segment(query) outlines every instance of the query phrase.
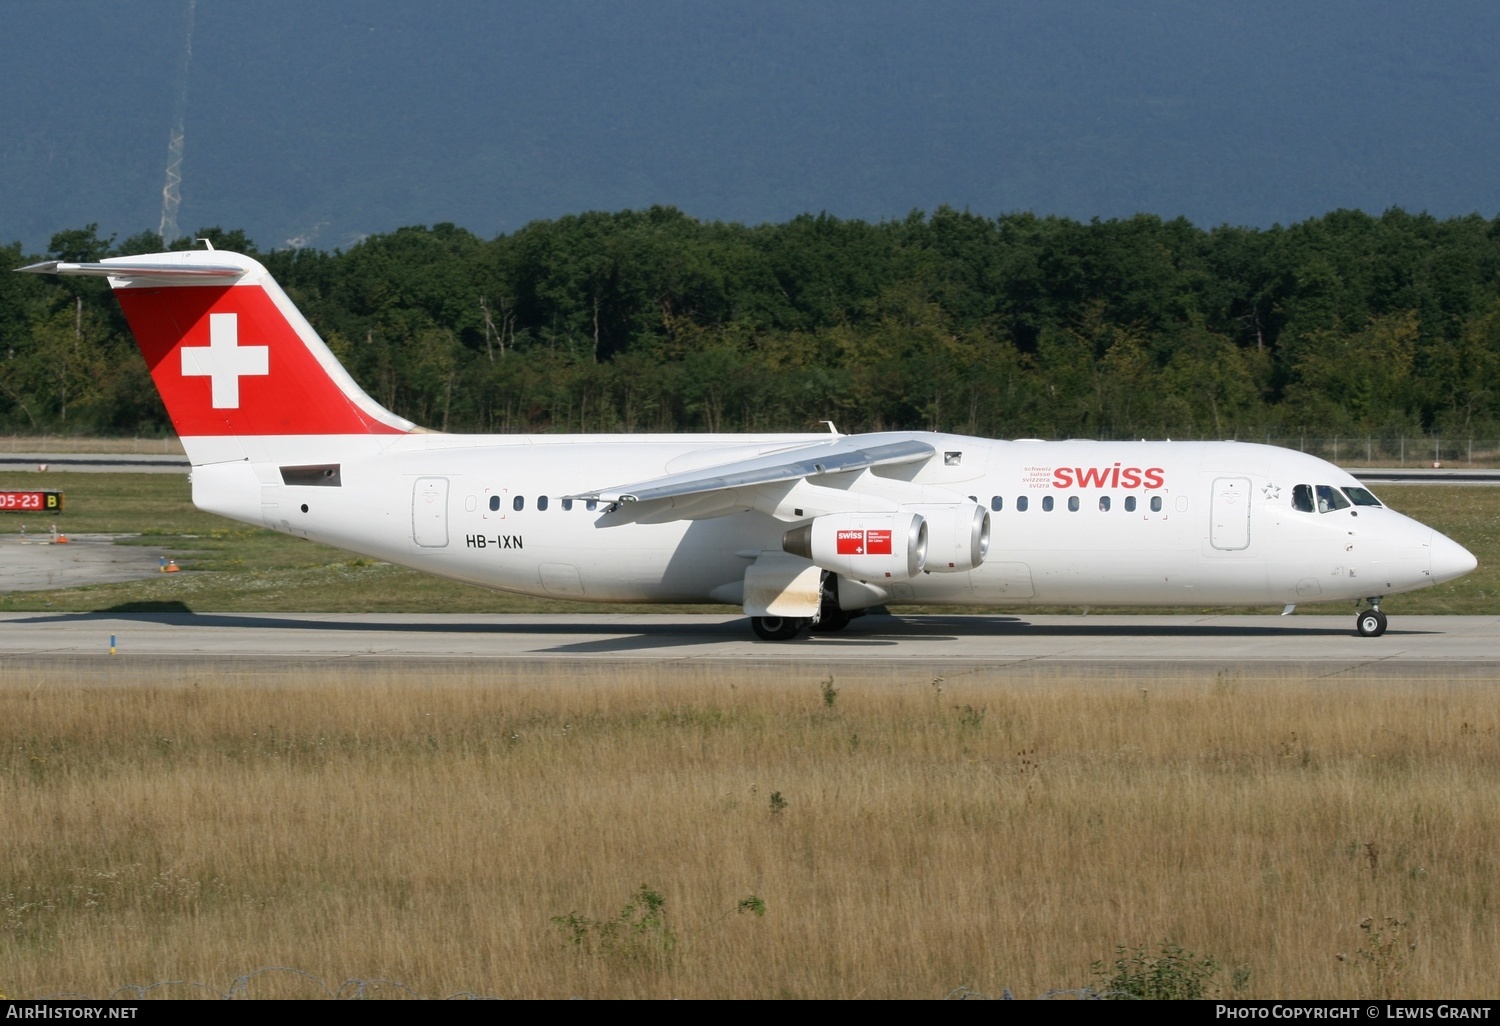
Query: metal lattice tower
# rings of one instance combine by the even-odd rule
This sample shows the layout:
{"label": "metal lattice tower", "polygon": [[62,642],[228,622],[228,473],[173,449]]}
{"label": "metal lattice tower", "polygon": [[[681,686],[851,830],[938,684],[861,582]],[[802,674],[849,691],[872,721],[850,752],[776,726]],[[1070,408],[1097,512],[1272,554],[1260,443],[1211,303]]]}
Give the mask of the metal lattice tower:
{"label": "metal lattice tower", "polygon": [[185,138],[185,121],[188,75],[196,0],[187,0],[184,19],[184,42],[178,73],[173,122],[170,137],[159,232],[164,245],[170,245],[179,235],[177,216],[181,200],[180,191],[182,162]]}

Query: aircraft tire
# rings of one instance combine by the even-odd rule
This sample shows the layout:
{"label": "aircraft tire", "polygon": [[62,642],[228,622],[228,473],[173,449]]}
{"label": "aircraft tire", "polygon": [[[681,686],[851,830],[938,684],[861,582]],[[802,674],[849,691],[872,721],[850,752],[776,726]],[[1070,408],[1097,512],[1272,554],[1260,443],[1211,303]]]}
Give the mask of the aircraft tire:
{"label": "aircraft tire", "polygon": [[760,639],[768,641],[787,641],[796,638],[808,624],[807,619],[790,617],[762,616],[764,617],[751,617],[751,625],[754,632]]}
{"label": "aircraft tire", "polygon": [[810,625],[809,630],[813,633],[832,633],[840,631],[847,627],[852,618],[848,613],[841,610],[831,612],[824,610],[817,622]]}
{"label": "aircraft tire", "polygon": [[1357,617],[1356,626],[1359,635],[1365,637],[1379,637],[1386,631],[1388,623],[1386,615],[1378,609],[1372,609],[1361,612]]}

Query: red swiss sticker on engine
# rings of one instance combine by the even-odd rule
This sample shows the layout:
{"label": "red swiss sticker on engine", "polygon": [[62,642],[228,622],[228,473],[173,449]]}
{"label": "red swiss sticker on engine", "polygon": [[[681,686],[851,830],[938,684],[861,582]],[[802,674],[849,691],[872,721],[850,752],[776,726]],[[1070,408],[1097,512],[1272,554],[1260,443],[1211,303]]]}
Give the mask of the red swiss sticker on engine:
{"label": "red swiss sticker on engine", "polygon": [[865,532],[861,530],[839,530],[836,534],[836,552],[841,555],[852,554],[865,554]]}

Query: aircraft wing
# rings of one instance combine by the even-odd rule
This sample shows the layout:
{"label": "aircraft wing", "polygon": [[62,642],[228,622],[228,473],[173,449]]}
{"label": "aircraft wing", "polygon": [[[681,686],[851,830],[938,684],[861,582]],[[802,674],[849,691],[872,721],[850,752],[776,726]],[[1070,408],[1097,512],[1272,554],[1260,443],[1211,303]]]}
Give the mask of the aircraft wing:
{"label": "aircraft wing", "polygon": [[[724,513],[731,510],[711,501],[714,492],[729,500],[735,492],[778,483],[812,480],[832,475],[856,472],[876,467],[925,462],[937,452],[931,444],[914,439],[861,445],[858,436],[841,436],[834,441],[807,445],[766,455],[643,481],[578,493],[567,497],[576,500],[594,500],[608,504],[611,513],[628,504],[651,504],[652,510],[642,509],[628,520],[656,520],[690,518],[694,509],[714,508]],[[661,507],[678,510],[675,516]]]}

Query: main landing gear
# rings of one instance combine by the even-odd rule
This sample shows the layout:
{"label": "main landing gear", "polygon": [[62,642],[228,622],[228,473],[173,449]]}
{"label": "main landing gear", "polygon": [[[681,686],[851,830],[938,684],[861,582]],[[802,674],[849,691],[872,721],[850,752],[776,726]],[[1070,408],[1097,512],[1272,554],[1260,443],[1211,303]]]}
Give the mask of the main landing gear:
{"label": "main landing gear", "polygon": [[751,616],[751,625],[754,632],[760,639],[768,641],[785,641],[795,639],[809,624],[808,618],[768,616]]}
{"label": "main landing gear", "polygon": [[818,615],[814,618],[763,616],[751,616],[751,625],[754,632],[760,639],[768,641],[786,641],[794,639],[805,629],[815,633],[830,633],[843,630],[855,616],[863,615],[863,611],[845,611],[839,606],[837,596],[837,574],[824,570],[820,586],[820,604]]}
{"label": "main landing gear", "polygon": [[809,630],[813,633],[831,633],[843,630],[853,619],[852,614],[836,608],[831,611],[826,609],[821,612],[818,621],[810,625]]}
{"label": "main landing gear", "polygon": [[852,613],[841,608],[837,597],[838,575],[825,570],[822,577],[820,589],[820,605],[818,617],[811,623],[809,628],[812,633],[830,633],[842,631],[858,613]]}
{"label": "main landing gear", "polygon": [[1386,631],[1388,622],[1386,616],[1379,608],[1380,597],[1372,597],[1368,600],[1372,608],[1357,613],[1356,628],[1359,635],[1365,637],[1379,637]]}

